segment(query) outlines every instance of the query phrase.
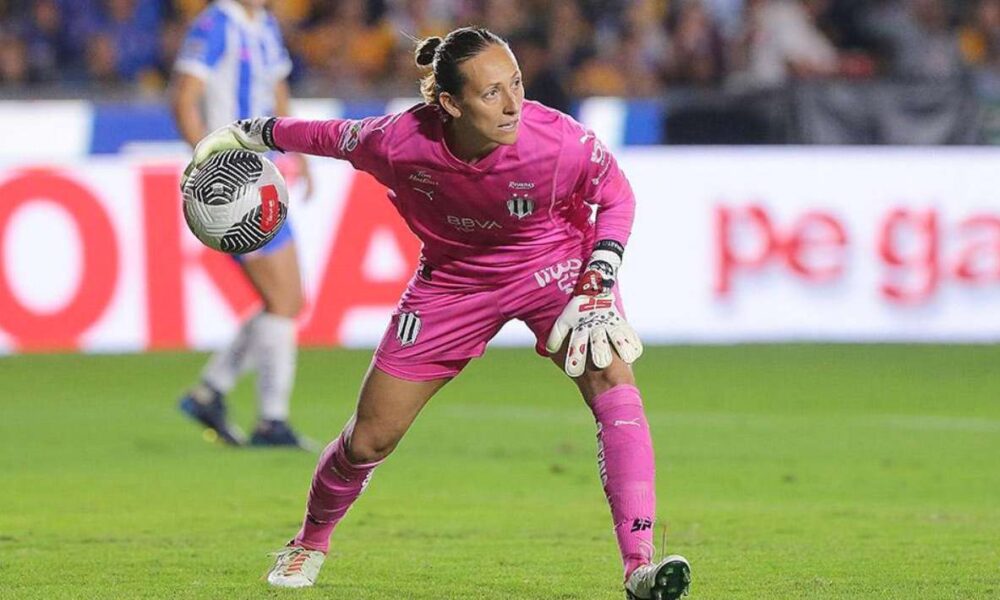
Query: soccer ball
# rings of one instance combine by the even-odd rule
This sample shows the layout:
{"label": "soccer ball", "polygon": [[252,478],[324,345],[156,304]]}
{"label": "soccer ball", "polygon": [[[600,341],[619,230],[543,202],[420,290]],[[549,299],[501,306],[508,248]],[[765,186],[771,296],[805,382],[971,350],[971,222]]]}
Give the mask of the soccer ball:
{"label": "soccer ball", "polygon": [[183,213],[190,230],[200,241],[211,248],[232,254],[244,254],[261,248],[275,236],[285,221],[288,209],[288,195],[285,181],[275,165],[263,155],[245,150],[227,150],[211,156],[186,182],[183,188]]}

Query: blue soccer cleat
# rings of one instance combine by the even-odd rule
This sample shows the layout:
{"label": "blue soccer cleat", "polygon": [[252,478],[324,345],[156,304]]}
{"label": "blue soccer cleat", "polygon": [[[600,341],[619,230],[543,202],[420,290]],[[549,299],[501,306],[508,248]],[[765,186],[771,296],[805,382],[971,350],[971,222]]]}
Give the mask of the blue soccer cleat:
{"label": "blue soccer cleat", "polygon": [[220,393],[213,391],[211,400],[206,403],[197,401],[193,394],[189,393],[182,398],[179,403],[179,409],[186,415],[207,428],[206,434],[213,439],[217,439],[230,446],[242,446],[245,442],[245,436],[239,429],[228,422],[226,407]]}
{"label": "blue soccer cleat", "polygon": [[261,420],[258,424],[250,438],[250,445],[258,447],[292,447],[315,452],[318,448],[315,442],[296,433],[285,421],[277,420]]}

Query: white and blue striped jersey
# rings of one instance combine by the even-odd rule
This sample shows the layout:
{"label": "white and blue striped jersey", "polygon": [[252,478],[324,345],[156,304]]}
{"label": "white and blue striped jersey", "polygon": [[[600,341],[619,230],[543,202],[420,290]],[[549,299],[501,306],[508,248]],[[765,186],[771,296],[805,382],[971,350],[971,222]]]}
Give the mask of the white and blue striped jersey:
{"label": "white and blue striped jersey", "polygon": [[239,119],[273,115],[275,110],[275,86],[287,77],[292,68],[290,56],[284,45],[279,26],[274,16],[265,10],[258,11],[256,18],[251,19],[243,7],[235,0],[216,0],[199,15],[191,26],[174,67],[176,71],[192,75],[202,80],[205,84],[204,113],[207,129],[212,130]]}

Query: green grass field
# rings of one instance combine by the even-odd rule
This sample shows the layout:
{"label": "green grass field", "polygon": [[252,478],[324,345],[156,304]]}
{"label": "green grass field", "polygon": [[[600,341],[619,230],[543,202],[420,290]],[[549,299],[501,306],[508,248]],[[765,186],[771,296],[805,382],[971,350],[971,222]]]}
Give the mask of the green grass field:
{"label": "green grass field", "polygon": [[[175,408],[175,398],[201,366],[203,354],[0,357],[0,598],[65,598],[620,599],[620,564],[596,471],[593,423],[571,384],[552,365],[525,350],[492,350],[435,398],[335,534],[330,557],[314,590],[271,591],[261,579],[275,550],[297,530],[315,457],[303,452],[234,450],[205,442]],[[773,346],[650,348],[637,366],[659,459],[659,504],[669,552],[683,553],[693,562],[692,599],[877,598],[1000,598],[1000,347],[827,346]],[[303,351],[292,419],[307,434],[324,441],[336,434],[352,410],[358,382],[369,361],[369,351]],[[253,417],[252,386],[245,382],[232,396],[235,419],[247,428]]]}

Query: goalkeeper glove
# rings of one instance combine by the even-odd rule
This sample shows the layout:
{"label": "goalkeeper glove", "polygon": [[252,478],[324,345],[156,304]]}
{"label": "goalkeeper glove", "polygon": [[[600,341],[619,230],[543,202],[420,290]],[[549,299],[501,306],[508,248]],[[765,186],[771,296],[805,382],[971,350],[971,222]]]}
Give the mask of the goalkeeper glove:
{"label": "goalkeeper glove", "polygon": [[570,339],[564,370],[572,378],[578,377],[584,373],[589,349],[591,360],[598,369],[604,369],[611,365],[613,358],[611,346],[626,363],[631,364],[642,354],[643,348],[636,332],[619,313],[615,306],[615,296],[612,290],[621,261],[621,246],[615,242],[601,241],[592,255],[573,292],[573,296],[554,324],[546,344],[546,350],[551,354],[558,352],[568,335]]}
{"label": "goalkeeper glove", "polygon": [[195,146],[193,158],[186,168],[181,180],[182,189],[187,181],[208,158],[219,152],[234,149],[242,149],[258,152],[264,152],[277,149],[273,139],[273,131],[277,118],[273,117],[260,117],[258,118],[240,120],[220,128],[207,135]]}

